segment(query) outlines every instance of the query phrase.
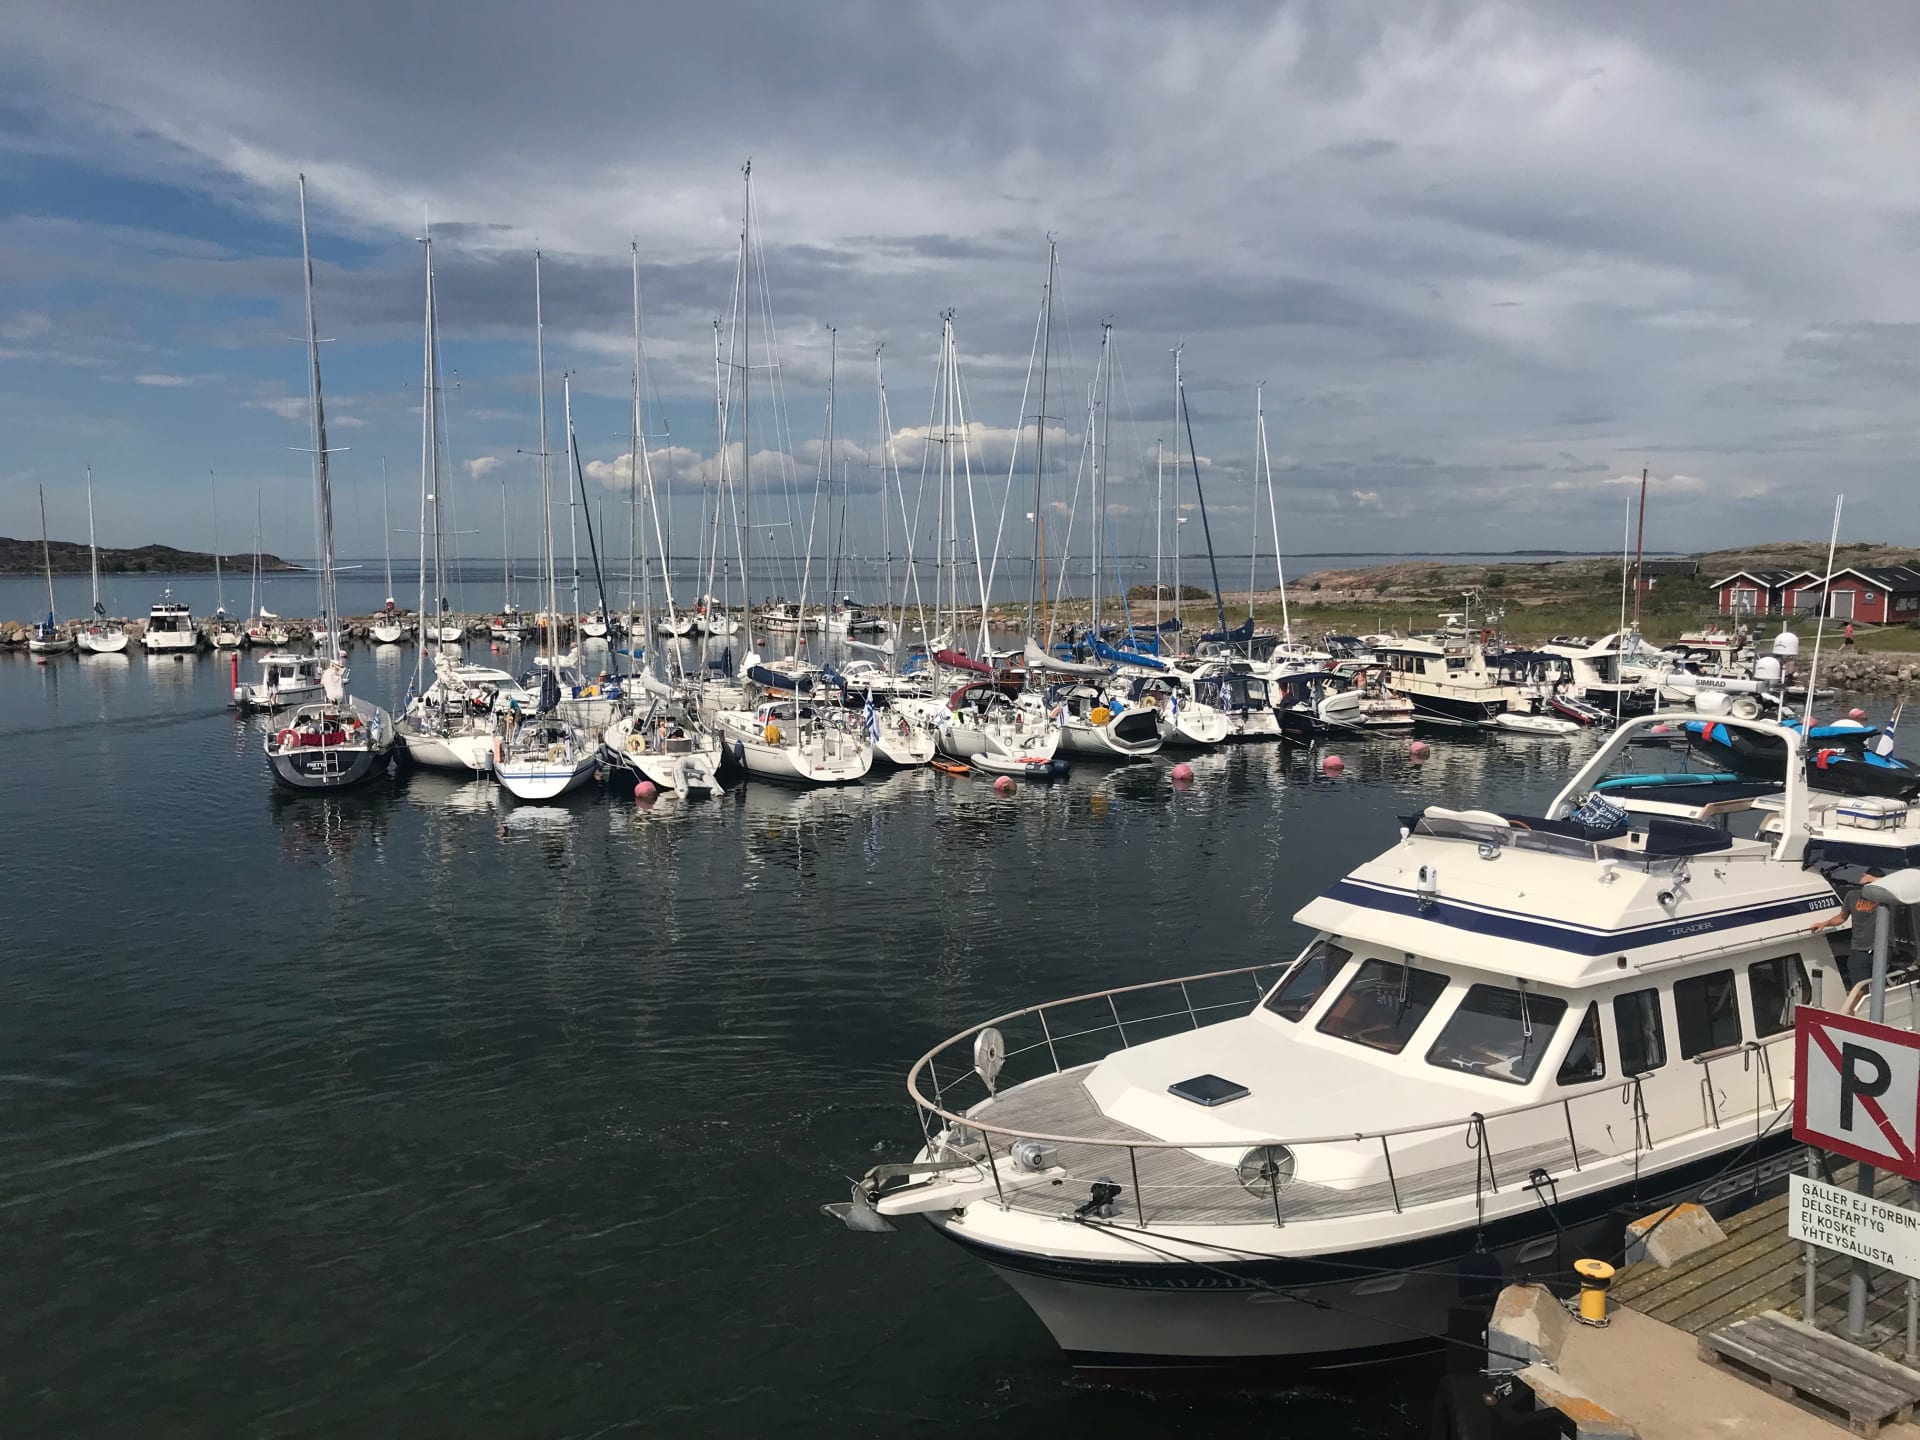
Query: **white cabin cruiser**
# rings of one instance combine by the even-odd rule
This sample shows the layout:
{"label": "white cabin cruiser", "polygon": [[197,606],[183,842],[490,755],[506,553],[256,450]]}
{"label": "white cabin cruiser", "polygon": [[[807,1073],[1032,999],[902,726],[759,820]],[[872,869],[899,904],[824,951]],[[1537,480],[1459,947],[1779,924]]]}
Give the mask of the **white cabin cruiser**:
{"label": "white cabin cruiser", "polygon": [[235,685],[231,701],[237,709],[256,711],[272,711],[320,700],[324,694],[320,659],[315,656],[273,651],[263,658],[259,680]]}
{"label": "white cabin cruiser", "polygon": [[[1538,818],[1428,807],[1387,851],[1344,877],[1295,916],[1318,933],[1294,962],[1204,974],[1020,1009],[966,1029],[926,1054],[907,1079],[927,1140],[912,1160],[875,1167],[834,1213],[858,1230],[915,1214],[988,1265],[1023,1297],[1077,1365],[1108,1370],[1276,1362],[1306,1367],[1349,1365],[1431,1346],[1466,1287],[1551,1274],[1618,1244],[1621,1218],[1686,1198],[1724,1216],[1779,1191],[1799,1152],[1789,1126],[1795,1071],[1792,1013],[1799,1002],[1848,1003],[1823,925],[1843,913],[1831,887],[1801,868],[1807,796],[1791,763],[1780,839],[1770,844],[1682,818],[1629,816],[1594,787],[1646,727],[1686,715],[1629,720]],[[1085,1064],[1062,1038],[1109,1031],[1112,1052]],[[1911,1025],[1914,986],[1889,991],[1887,1021]]]}
{"label": "white cabin cruiser", "polygon": [[201,648],[202,638],[188,606],[173,600],[169,589],[164,592],[163,599],[152,607],[141,642],[148,654],[194,654]]}
{"label": "white cabin cruiser", "polygon": [[1438,637],[1400,640],[1374,645],[1374,652],[1385,669],[1386,687],[1412,701],[1418,723],[1457,728],[1483,728],[1508,709],[1531,711],[1535,693],[1526,685],[1503,682],[1489,667],[1484,650],[1474,639],[1447,633]]}
{"label": "white cabin cruiser", "polygon": [[1239,741],[1277,739],[1283,734],[1279,716],[1272,702],[1269,682],[1244,661],[1213,660],[1179,671],[1191,684],[1194,696],[1223,714],[1228,724],[1228,739]]}
{"label": "white cabin cruiser", "polygon": [[1053,716],[1061,731],[1059,751],[1074,757],[1115,760],[1141,759],[1158,752],[1162,745],[1159,711],[1150,703],[1132,706],[1124,699],[1108,694],[1099,684],[1077,682],[1053,686],[1048,696]]}

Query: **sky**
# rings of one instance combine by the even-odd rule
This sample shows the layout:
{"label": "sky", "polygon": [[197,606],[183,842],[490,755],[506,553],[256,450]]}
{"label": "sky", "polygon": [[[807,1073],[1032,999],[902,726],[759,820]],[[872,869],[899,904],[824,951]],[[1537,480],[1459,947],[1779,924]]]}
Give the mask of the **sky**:
{"label": "sky", "polygon": [[[1823,535],[1844,492],[1843,537],[1912,542],[1920,324],[1920,10],[1907,4],[1417,3],[932,5],[834,0],[807,5],[451,4],[67,3],[0,10],[0,534],[36,535],[40,486],[54,537],[84,540],[89,465],[101,543],[250,549],[258,512],[265,549],[314,554],[296,176],[306,174],[341,554],[417,545],[425,232],[434,235],[454,549],[530,553],[539,516],[532,251],[541,250],[551,446],[561,449],[561,375],[568,374],[587,485],[622,551],[632,426],[632,255],[643,293],[647,446],[675,552],[698,546],[717,477],[714,332],[731,307],[748,159],[766,287],[751,358],[755,546],[791,551],[808,528],[832,376],[847,550],[878,553],[885,465],[919,503],[946,311],[952,311],[978,513],[1025,553],[1038,385],[1031,359],[1055,239],[1043,510],[1087,530],[1086,434],[1101,436],[1111,543],[1150,551],[1156,511],[1172,527],[1173,482],[1155,458],[1194,436],[1179,508],[1192,521],[1196,470],[1218,548],[1273,547],[1254,417],[1260,389],[1281,545],[1287,552],[1617,548],[1643,466],[1649,471],[1648,547],[1683,550]],[[1111,324],[1112,385],[1094,395],[1103,324]],[[1179,346],[1187,406],[1176,424],[1173,348]],[[876,351],[892,424],[877,409]]]}

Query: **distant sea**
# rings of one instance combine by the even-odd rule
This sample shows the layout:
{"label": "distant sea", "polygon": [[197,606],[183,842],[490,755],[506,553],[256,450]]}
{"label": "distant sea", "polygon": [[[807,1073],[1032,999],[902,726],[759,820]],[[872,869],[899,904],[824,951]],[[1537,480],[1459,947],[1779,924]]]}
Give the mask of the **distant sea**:
{"label": "distant sea", "polygon": [[[202,616],[222,605],[234,617],[250,613],[253,602],[284,618],[311,617],[319,610],[317,576],[309,570],[263,575],[255,598],[250,574],[139,574],[102,575],[102,602],[110,616],[140,618],[168,591]],[[498,559],[473,559],[451,564],[446,593],[456,614],[498,611],[508,596],[525,609],[541,609],[532,559],[514,561],[510,580]],[[1580,558],[1582,552],[1546,551],[1506,553],[1378,552],[1316,552],[1283,557],[1290,579],[1333,567],[1356,568],[1423,560],[1497,564]],[[887,568],[882,562],[850,558],[824,574],[819,566],[805,582],[809,602],[839,593],[876,606],[887,598]],[[340,561],[337,582],[342,613],[351,616],[377,611],[389,597],[383,560],[377,558]],[[45,612],[46,582],[38,575],[0,575],[0,621],[31,621]],[[1273,557],[1218,556],[1218,584],[1227,593],[1274,586],[1276,577]],[[803,573],[791,559],[754,562],[753,599],[800,596]],[[1025,557],[1001,560],[992,573],[990,604],[1025,601],[1033,574]],[[61,619],[83,616],[90,606],[90,579],[84,574],[54,576],[55,609]],[[1119,557],[1109,569],[1109,593],[1154,581],[1156,563],[1151,555]],[[1161,581],[1210,590],[1214,582],[1206,557],[1187,555],[1177,568],[1169,558],[1160,562]],[[707,588],[706,568],[676,559],[670,571],[675,603],[686,603]],[[411,560],[393,565],[392,595],[403,608],[416,608],[421,594],[418,566]],[[603,572],[608,604],[618,610],[627,606],[628,584],[624,558]],[[741,591],[738,574],[724,572],[711,578],[714,595],[737,605]],[[592,609],[599,598],[592,571],[583,558],[579,587],[580,609]],[[1088,594],[1089,581],[1083,564],[1070,568],[1063,591],[1068,597]],[[920,597],[931,606],[935,580],[931,561],[916,561]],[[977,604],[981,581],[968,562],[962,561],[961,596]],[[904,562],[892,566],[894,596],[910,595]],[[656,568],[651,604],[659,609],[667,595]],[[1046,574],[1048,595],[1062,593],[1057,569]],[[563,579],[561,605],[567,607],[572,586]]]}

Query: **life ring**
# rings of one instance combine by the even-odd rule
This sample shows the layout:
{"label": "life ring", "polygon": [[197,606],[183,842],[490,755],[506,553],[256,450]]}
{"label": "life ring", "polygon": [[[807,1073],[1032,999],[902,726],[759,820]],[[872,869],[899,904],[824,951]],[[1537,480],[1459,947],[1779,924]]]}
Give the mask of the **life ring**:
{"label": "life ring", "polygon": [[551,763],[560,763],[564,747],[559,743],[553,743],[548,746],[546,752],[546,762]]}
{"label": "life ring", "polygon": [[628,739],[625,748],[629,754],[641,754],[646,748],[644,737],[638,734],[631,734]]}
{"label": "life ring", "polygon": [[283,728],[275,737],[277,747],[284,750],[295,740],[295,731],[291,728]]}
{"label": "life ring", "polygon": [[1844,752],[1836,748],[1826,748],[1816,752],[1814,764],[1822,770],[1829,768],[1830,763],[1834,757],[1843,755]]}

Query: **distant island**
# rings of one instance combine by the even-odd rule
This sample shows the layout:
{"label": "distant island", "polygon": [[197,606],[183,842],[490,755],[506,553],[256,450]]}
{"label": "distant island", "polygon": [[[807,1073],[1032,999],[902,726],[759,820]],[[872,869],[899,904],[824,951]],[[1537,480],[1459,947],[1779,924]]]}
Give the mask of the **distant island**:
{"label": "distant island", "polygon": [[[99,547],[99,563],[102,573],[119,574],[161,573],[166,574],[213,572],[215,559],[214,553],[181,550],[159,544],[133,548]],[[0,574],[40,573],[43,566],[41,541],[0,537]],[[87,573],[90,567],[88,546],[80,543],[53,540],[47,546],[54,573]],[[221,565],[228,570],[250,572],[256,560],[252,552],[219,556]],[[262,571],[290,571],[300,568],[273,554],[261,554],[258,561]]]}

